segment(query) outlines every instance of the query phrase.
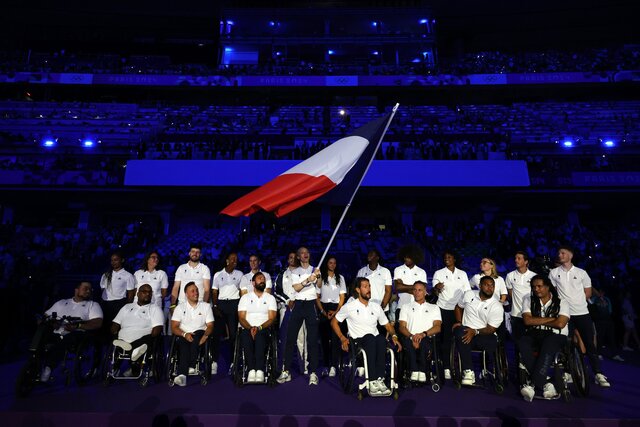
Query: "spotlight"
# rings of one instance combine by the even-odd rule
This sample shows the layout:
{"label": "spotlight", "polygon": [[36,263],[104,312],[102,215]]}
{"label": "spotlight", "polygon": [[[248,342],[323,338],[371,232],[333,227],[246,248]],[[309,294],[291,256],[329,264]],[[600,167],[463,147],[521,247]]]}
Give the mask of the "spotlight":
{"label": "spotlight", "polygon": [[425,24],[429,21],[426,19],[420,19],[419,23],[421,24]]}
{"label": "spotlight", "polygon": [[53,147],[56,145],[56,141],[54,139],[50,138],[45,138],[42,144],[45,147]]}
{"label": "spotlight", "polygon": [[90,148],[94,146],[94,142],[93,141],[89,139],[85,139],[82,144],[85,147]]}
{"label": "spotlight", "polygon": [[574,144],[573,141],[569,140],[565,140],[562,144],[564,148],[569,148],[573,147]]}
{"label": "spotlight", "polygon": [[342,116],[344,116],[346,113],[344,109],[340,109],[342,110],[339,110],[339,114]]}
{"label": "spotlight", "polygon": [[615,142],[613,140],[607,139],[609,140],[604,140],[602,144],[606,147],[610,148],[611,147],[615,147]]}
{"label": "spotlight", "polygon": [[328,55],[333,55],[335,53],[334,50],[328,50]]}

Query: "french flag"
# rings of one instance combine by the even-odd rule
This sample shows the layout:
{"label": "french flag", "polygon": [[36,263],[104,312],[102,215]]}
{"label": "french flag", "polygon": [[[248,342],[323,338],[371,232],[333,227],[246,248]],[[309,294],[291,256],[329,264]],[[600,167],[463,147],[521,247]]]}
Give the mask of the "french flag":
{"label": "french flag", "polygon": [[334,203],[347,204],[359,186],[368,168],[376,153],[395,111],[395,110],[359,128],[350,135],[336,141],[319,152],[227,206],[221,213],[231,216],[248,216],[260,210],[272,212],[279,218],[327,193],[327,197]]}

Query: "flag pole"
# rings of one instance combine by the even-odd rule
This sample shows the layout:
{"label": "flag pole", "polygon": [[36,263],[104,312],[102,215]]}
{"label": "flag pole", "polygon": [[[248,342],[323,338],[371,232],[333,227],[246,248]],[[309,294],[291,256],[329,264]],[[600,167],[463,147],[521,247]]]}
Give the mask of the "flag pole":
{"label": "flag pole", "polygon": [[356,193],[361,185],[375,157],[383,139],[397,110],[399,103],[396,103],[386,124],[371,158],[370,158],[365,170],[342,213],[342,214],[322,255],[317,265],[318,269],[322,264],[329,250],[346,215],[348,210],[351,205]]}

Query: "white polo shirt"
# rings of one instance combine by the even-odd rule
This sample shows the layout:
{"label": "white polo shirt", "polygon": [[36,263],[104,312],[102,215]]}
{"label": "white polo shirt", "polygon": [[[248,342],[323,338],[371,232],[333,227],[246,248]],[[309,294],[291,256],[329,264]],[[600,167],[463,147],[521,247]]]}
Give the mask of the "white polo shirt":
{"label": "white polo shirt", "polygon": [[267,292],[263,292],[261,297],[258,297],[254,292],[250,292],[241,297],[238,306],[238,312],[242,311],[246,311],[246,321],[252,326],[257,326],[261,325],[268,320],[268,315],[269,311],[277,311],[277,303],[275,297]]}
{"label": "white polo shirt", "polygon": [[200,301],[204,300],[204,280],[211,279],[210,269],[204,264],[199,262],[195,267],[191,267],[188,262],[179,266],[175,272],[175,281],[180,282],[181,289],[180,290],[178,299],[181,300],[186,301],[186,296],[184,293],[186,285],[190,282],[194,282],[198,288]]}
{"label": "white polo shirt", "polygon": [[[401,279],[405,285],[412,286],[417,281],[421,281],[427,284],[427,276],[425,270],[415,265],[412,269],[403,264],[394,269],[393,280]],[[407,304],[414,300],[413,294],[404,292],[398,294],[398,301],[397,308],[400,309]]]}
{"label": "white polo shirt", "polygon": [[[390,270],[385,267],[378,265],[375,270],[371,270],[367,264],[359,270],[356,277],[364,277],[369,280],[371,287],[371,297],[370,302],[381,304],[385,294],[386,287],[392,287],[392,278]],[[387,303],[387,307],[383,307],[385,311],[389,308]]]}
{"label": "white polo shirt", "polygon": [[479,298],[479,291],[470,291],[464,293],[463,297],[458,304],[464,309],[462,321],[463,326],[469,327],[475,329],[481,329],[489,325],[498,328],[503,321],[504,313],[502,305],[494,298],[489,298],[483,301]]}
{"label": "white polo shirt", "polygon": [[[543,325],[533,326],[529,326],[526,328],[533,328],[537,329],[550,330],[557,334],[568,336],[568,324],[561,330]],[[560,307],[558,315],[562,315],[570,318],[570,308],[568,304],[564,299],[560,299]],[[522,302],[523,304],[522,310],[522,314],[527,313],[531,313],[531,295],[525,295]],[[551,306],[552,300],[551,298],[547,303],[543,305],[541,301],[541,312],[539,317],[546,317],[546,310]]]}
{"label": "white polo shirt", "polygon": [[529,270],[522,274],[517,269],[507,274],[505,282],[507,288],[512,290],[511,302],[512,306],[510,316],[522,318],[522,310],[523,306],[522,303],[524,296],[531,295],[531,279],[537,274]]}
{"label": "white polo shirt", "polygon": [[379,334],[377,326],[379,324],[383,326],[387,324],[388,320],[381,306],[377,304],[369,302],[366,306],[357,299],[353,299],[348,302],[336,313],[335,318],[340,322],[347,320],[348,332],[350,338],[357,339],[369,334],[376,336]]}
{"label": "white polo shirt", "polygon": [[[103,317],[103,312],[99,304],[91,300],[89,301],[75,302],[72,298],[57,301],[50,309],[45,312],[46,316],[51,316],[55,311],[57,319],[63,316],[77,317],[85,321]],[[69,331],[65,330],[63,324],[61,327],[54,331],[56,334],[65,335],[69,333]]]}
{"label": "white polo shirt", "polygon": [[127,297],[127,291],[134,290],[135,288],[135,277],[123,268],[118,271],[112,271],[111,283],[108,285],[106,274],[103,274],[100,281],[100,286],[103,290],[102,295],[102,300],[105,301],[121,300]]}
{"label": "white polo shirt", "polygon": [[323,282],[321,288],[317,288],[317,294],[320,295],[320,299],[322,303],[339,303],[339,299],[341,294],[346,294],[346,285],[344,277],[341,275],[339,275],[340,281],[339,286],[336,282],[336,277],[329,277],[327,282]]}
{"label": "white polo shirt", "polygon": [[180,329],[184,332],[191,333],[200,330],[206,330],[207,323],[214,322],[214,318],[210,303],[201,301],[194,307],[186,300],[179,303],[177,307],[174,310],[171,320],[180,322]]}
{"label": "white polo shirt", "polygon": [[[240,290],[247,290],[247,292],[253,292],[253,284],[252,280],[253,276],[258,273],[250,272],[242,276],[239,287]],[[272,280],[270,274],[266,272],[260,271],[264,274],[266,282],[266,289],[272,288]]]}
{"label": "white polo shirt", "polygon": [[561,267],[556,267],[549,272],[549,277],[555,287],[557,288],[560,298],[567,301],[569,305],[570,314],[573,316],[589,314],[586,297],[584,289],[591,288],[591,280],[586,271],[573,265],[570,270],[566,271]]}
{"label": "white polo shirt", "polygon": [[154,327],[160,326],[164,326],[164,312],[155,304],[140,305],[136,302],[127,304],[120,309],[113,322],[119,324],[121,328],[118,334],[118,338],[130,343],[146,335],[149,335]]}
{"label": "white polo shirt", "polygon": [[240,297],[239,293],[240,285],[243,275],[241,271],[234,269],[230,274],[224,269],[215,274],[212,283],[212,289],[218,289],[218,300],[238,300]]}
{"label": "white polo shirt", "polygon": [[[294,293],[293,299],[298,300],[305,300],[303,301],[315,300],[317,297],[316,288],[317,290],[316,282],[311,282],[300,291]],[[292,285],[302,283],[306,278],[310,277],[314,270],[313,266],[309,265],[307,268],[299,267],[293,270],[291,275],[292,281]]]}
{"label": "white polo shirt", "polygon": [[[503,278],[499,276],[493,280],[495,284],[493,297],[500,301],[500,297],[503,295],[508,295],[507,287]],[[470,285],[472,289],[480,289],[480,280],[485,274],[475,274],[469,281]]]}
{"label": "white polo shirt", "polygon": [[471,287],[466,272],[455,267],[453,272],[446,267],[435,272],[432,281],[432,286],[434,287],[441,282],[445,285],[438,295],[437,305],[442,309],[447,310],[454,310],[456,305],[462,298],[465,292],[470,291]]}
{"label": "white polo shirt", "polygon": [[288,268],[283,272],[282,281],[282,290],[289,300],[294,299],[295,295],[295,291],[293,288],[293,270]]}
{"label": "white polo shirt", "polygon": [[437,305],[426,302],[426,301],[419,305],[414,298],[414,301],[406,305],[400,310],[399,321],[405,321],[407,324],[407,328],[411,334],[421,333],[426,331],[433,327],[434,320],[442,321],[440,308]]}
{"label": "white polo shirt", "polygon": [[168,289],[169,283],[167,274],[162,270],[154,270],[153,272],[141,270],[137,270],[134,274],[135,282],[136,295],[133,302],[137,302],[137,291],[141,285],[146,284],[150,285],[152,289],[152,298],[151,303],[160,307],[162,306],[162,289]]}

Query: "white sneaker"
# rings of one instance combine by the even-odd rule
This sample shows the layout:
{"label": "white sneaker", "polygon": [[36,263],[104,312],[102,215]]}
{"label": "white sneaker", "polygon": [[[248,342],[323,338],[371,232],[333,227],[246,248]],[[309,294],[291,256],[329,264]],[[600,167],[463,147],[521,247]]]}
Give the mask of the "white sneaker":
{"label": "white sneaker", "polygon": [[623,349],[625,351],[633,352],[634,351],[633,348],[632,348],[628,346],[624,346]]}
{"label": "white sneaker", "polygon": [[543,397],[546,399],[551,399],[557,396],[557,392],[554,385],[551,383],[546,383],[543,388]]}
{"label": "white sneaker", "polygon": [[533,387],[529,385],[524,385],[521,389],[521,394],[523,397],[525,401],[530,402],[534,399],[535,393],[535,391]]}
{"label": "white sneaker", "polygon": [[364,367],[358,367],[357,370],[357,376],[359,377],[363,377],[365,373],[365,371]]}
{"label": "white sneaker", "polygon": [[197,375],[199,374],[198,370],[194,369],[196,368],[190,367],[188,369],[188,375]]}
{"label": "white sneaker", "polygon": [[336,369],[335,367],[331,367],[329,371],[329,372],[328,376],[331,377],[335,377],[336,375]]}
{"label": "white sneaker", "polygon": [[312,372],[309,377],[309,385],[318,385],[319,380],[317,374]]}
{"label": "white sneaker", "polygon": [[379,378],[377,381],[378,383],[379,393],[382,395],[389,395],[391,392],[387,387],[385,383],[383,378]]}
{"label": "white sneaker", "polygon": [[276,381],[280,384],[291,381],[291,376],[289,372],[287,371],[282,371],[282,372]]}
{"label": "white sneaker", "polygon": [[418,382],[419,382],[423,383],[427,381],[427,377],[425,372],[418,372]]}
{"label": "white sneaker", "polygon": [[136,361],[146,352],[148,348],[147,344],[142,344],[142,345],[136,348],[132,351],[131,357],[131,361],[135,362]]}
{"label": "white sneaker", "polygon": [[174,384],[179,386],[184,387],[187,385],[187,379],[185,375],[183,374],[176,376],[174,380]]}
{"label": "white sneaker", "polygon": [[608,381],[607,377],[605,376],[601,373],[597,373],[595,376],[596,383],[602,387],[610,387],[610,383]]}
{"label": "white sneaker", "polygon": [[218,366],[217,362],[213,361],[211,365],[211,373],[212,375],[216,375],[218,370]]}
{"label": "white sneaker", "polygon": [[248,374],[247,381],[247,383],[256,383],[256,370],[250,370]]}
{"label": "white sneaker", "polygon": [[473,385],[475,382],[475,375],[474,371],[467,369],[468,370],[464,370],[463,375],[461,382],[461,384],[466,385]]}
{"label": "white sneaker", "polygon": [[450,380],[452,378],[451,374],[451,370],[449,369],[444,369],[444,378],[448,380]]}
{"label": "white sneaker", "polygon": [[41,382],[45,383],[49,381],[51,374],[52,371],[50,367],[46,366],[45,366],[42,371],[40,379]]}
{"label": "white sneaker", "polygon": [[380,394],[380,385],[377,380],[370,380],[368,386],[369,394],[372,395],[376,395]]}
{"label": "white sneaker", "polygon": [[625,361],[624,358],[623,359],[620,355],[616,355],[611,359],[619,362],[623,362]]}
{"label": "white sneaker", "polygon": [[410,377],[410,381],[418,381],[419,377],[419,372],[417,371],[412,371]]}
{"label": "white sneaker", "polygon": [[564,379],[565,383],[570,384],[574,383],[573,382],[573,379],[570,373],[566,372],[564,374]]}
{"label": "white sneaker", "polygon": [[121,348],[126,351],[130,351],[133,349],[132,348],[131,344],[123,340],[117,339],[113,341],[113,346]]}
{"label": "white sneaker", "polygon": [[265,376],[263,371],[261,370],[257,370],[256,372],[255,381],[258,383],[264,383],[265,381]]}

